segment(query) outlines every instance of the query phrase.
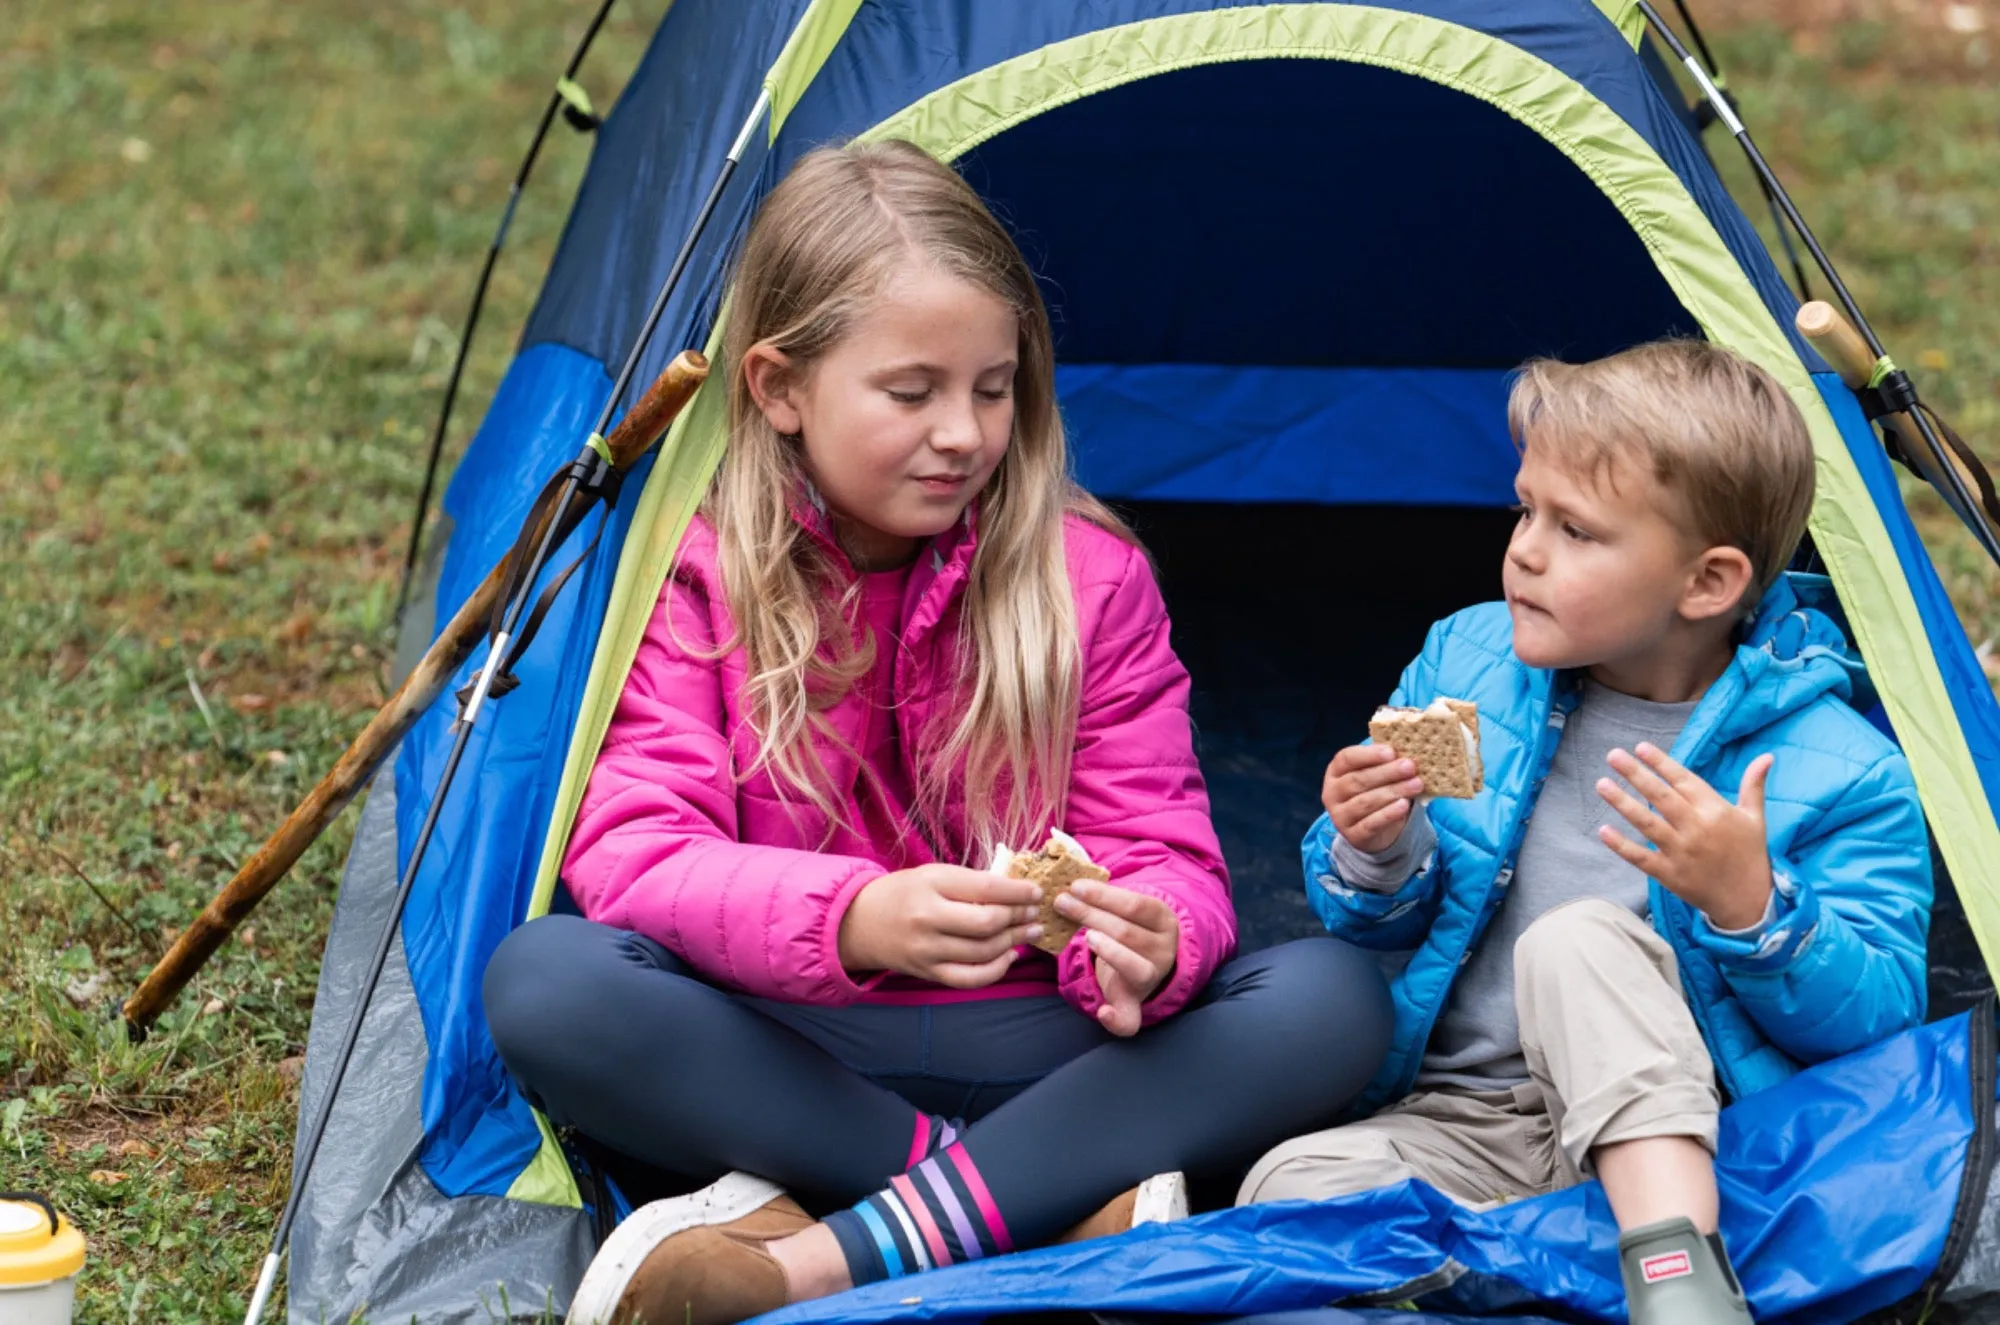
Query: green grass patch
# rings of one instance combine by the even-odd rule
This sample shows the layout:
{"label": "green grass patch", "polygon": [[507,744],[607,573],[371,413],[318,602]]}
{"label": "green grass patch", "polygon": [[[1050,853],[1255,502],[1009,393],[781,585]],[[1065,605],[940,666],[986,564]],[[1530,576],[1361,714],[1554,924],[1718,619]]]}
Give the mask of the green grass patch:
{"label": "green grass patch", "polygon": [[[535,116],[592,6],[585,1],[279,5],[10,0],[0,34],[0,670],[0,1187],[47,1190],[92,1239],[79,1320],[194,1323],[239,1315],[286,1190],[300,1062],[323,938],[354,816],[334,828],[141,1046],[126,1043],[115,1010],[168,941],[310,786],[383,698],[395,584],[424,450],[472,280]],[[1936,50],[1923,57],[1856,27],[1801,39],[1766,25],[1718,34],[1746,115],[1898,356],[1977,445],[2000,432],[2000,87]],[[496,385],[584,166],[589,146],[559,126],[515,224],[468,377],[457,446]],[[2000,581],[1931,497],[1912,499],[1975,643],[2000,632]],[[584,76],[600,105],[609,104],[665,6],[662,0],[621,4]],[[1735,182],[1744,178],[1729,143],[1711,142]]]}

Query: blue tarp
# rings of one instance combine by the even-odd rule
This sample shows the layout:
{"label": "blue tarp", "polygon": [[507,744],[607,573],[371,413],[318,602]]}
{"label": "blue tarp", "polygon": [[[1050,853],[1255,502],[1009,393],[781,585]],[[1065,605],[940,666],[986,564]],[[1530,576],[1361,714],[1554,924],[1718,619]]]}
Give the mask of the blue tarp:
{"label": "blue tarp", "polygon": [[[1416,1286],[1424,1308],[1484,1315],[1530,1310],[1564,1319],[1623,1321],[1615,1223],[1596,1182],[1482,1213],[1464,1210],[1420,1183],[1410,1182],[1336,1201],[1282,1203],[1224,1211],[1103,1240],[1039,1250],[874,1285],[760,1317],[760,1325],[873,1325],[893,1321],[973,1321],[996,1315],[1062,1309],[1223,1317],[1297,1311],[1371,1295],[1390,1302]],[[1994,1101],[1973,1099],[1969,1021],[1985,1009],[1902,1034],[1866,1051],[1820,1066],[1724,1111],[1718,1157],[1724,1236],[1759,1322],[1847,1322],[1916,1293],[1937,1263],[1951,1225],[1970,1140]]]}

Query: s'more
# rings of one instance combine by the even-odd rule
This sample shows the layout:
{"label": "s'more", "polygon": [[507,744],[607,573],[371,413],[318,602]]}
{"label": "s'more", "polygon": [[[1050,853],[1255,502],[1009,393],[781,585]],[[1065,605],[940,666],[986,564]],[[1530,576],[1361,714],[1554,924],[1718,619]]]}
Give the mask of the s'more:
{"label": "s'more", "polygon": [[1052,831],[1048,842],[1037,852],[1014,852],[1003,846],[996,849],[990,872],[1030,880],[1042,888],[1038,919],[1044,935],[1034,946],[1052,954],[1060,954],[1080,926],[1057,911],[1054,903],[1076,880],[1110,881],[1110,872],[1092,862],[1083,846],[1061,831]]}
{"label": "s'more", "polygon": [[1484,784],[1476,703],[1441,697],[1424,708],[1379,707],[1370,722],[1370,738],[1416,764],[1427,797],[1467,799],[1477,796]]}

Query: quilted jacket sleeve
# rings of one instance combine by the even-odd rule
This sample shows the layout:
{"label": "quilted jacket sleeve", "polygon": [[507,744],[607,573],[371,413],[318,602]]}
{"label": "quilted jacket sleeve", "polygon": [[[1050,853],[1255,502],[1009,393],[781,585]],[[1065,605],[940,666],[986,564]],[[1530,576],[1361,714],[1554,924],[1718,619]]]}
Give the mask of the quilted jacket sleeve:
{"label": "quilted jacket sleeve", "polygon": [[[1170,1016],[1186,1005],[1235,951],[1237,932],[1226,872],[1192,742],[1188,674],[1170,647],[1168,615],[1148,563],[1136,549],[1127,549],[1121,576],[1110,591],[1092,637],[1083,641],[1084,676],[1065,827],[1123,887],[1158,897],[1172,907],[1180,926],[1175,971],[1141,1009],[1145,1025]],[[1062,993],[1080,1012],[1093,1017],[1103,1004],[1086,938],[1080,933],[1060,955],[1059,968]]]}
{"label": "quilted jacket sleeve", "polygon": [[1932,885],[1926,829],[1911,775],[1901,753],[1890,753],[1875,762],[1772,859],[1779,897],[1770,923],[1742,937],[1722,933],[1697,917],[1695,939],[1715,957],[1746,1011],[1774,1044],[1803,1063],[1822,1061],[1866,1046],[1923,1021],[1926,1005],[1926,944]]}
{"label": "quilted jacket sleeve", "polygon": [[[1356,886],[1342,879],[1332,847],[1338,832],[1323,813],[1308,831],[1301,848],[1308,903],[1331,935],[1360,946],[1381,951],[1402,951],[1418,947],[1428,933],[1442,895],[1441,875],[1435,851],[1419,862],[1414,873],[1394,892]],[[1426,704],[1438,694],[1437,678],[1452,626],[1451,617],[1432,626],[1421,654],[1408,665],[1388,703],[1397,707]]]}
{"label": "quilted jacket sleeve", "polygon": [[725,724],[721,666],[710,654],[715,633],[707,588],[678,575],[670,579],[648,628],[594,766],[565,860],[563,876],[588,919],[653,937],[710,980],[752,995],[822,1005],[849,1003],[861,992],[839,963],[838,924],[854,894],[884,871],[862,859],[738,841],[737,793]]}

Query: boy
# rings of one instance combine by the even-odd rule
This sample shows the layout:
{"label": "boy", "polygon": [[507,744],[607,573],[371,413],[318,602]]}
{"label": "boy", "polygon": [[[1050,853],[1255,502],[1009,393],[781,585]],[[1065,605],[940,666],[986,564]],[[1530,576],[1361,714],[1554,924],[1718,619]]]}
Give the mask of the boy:
{"label": "boy", "polygon": [[1872,702],[1822,579],[1782,573],[1806,527],[1815,463],[1803,419],[1775,381],[1755,365],[1701,341],[1664,341],[1585,365],[1528,363],[1509,400],[1521,514],[1503,565],[1505,599],[1439,622],[1390,703],[1421,707],[1440,697],[1477,701],[1487,788],[1476,799],[1423,802],[1414,765],[1382,745],[1355,745],[1335,755],[1322,786],[1325,812],[1303,843],[1309,899],[1332,934],[1373,949],[1414,952],[1395,983],[1396,1041],[1357,1110],[1377,1116],[1285,1143],[1253,1167],[1238,1200],[1322,1199],[1418,1177],[1465,1205],[1488,1206],[1599,1178],[1616,1217],[1631,1321],[1644,1325],[1750,1320],[1719,1237],[1713,1159],[1719,1106],[1923,1020],[1930,879],[1925,826],[1905,760],[1857,711]]}

